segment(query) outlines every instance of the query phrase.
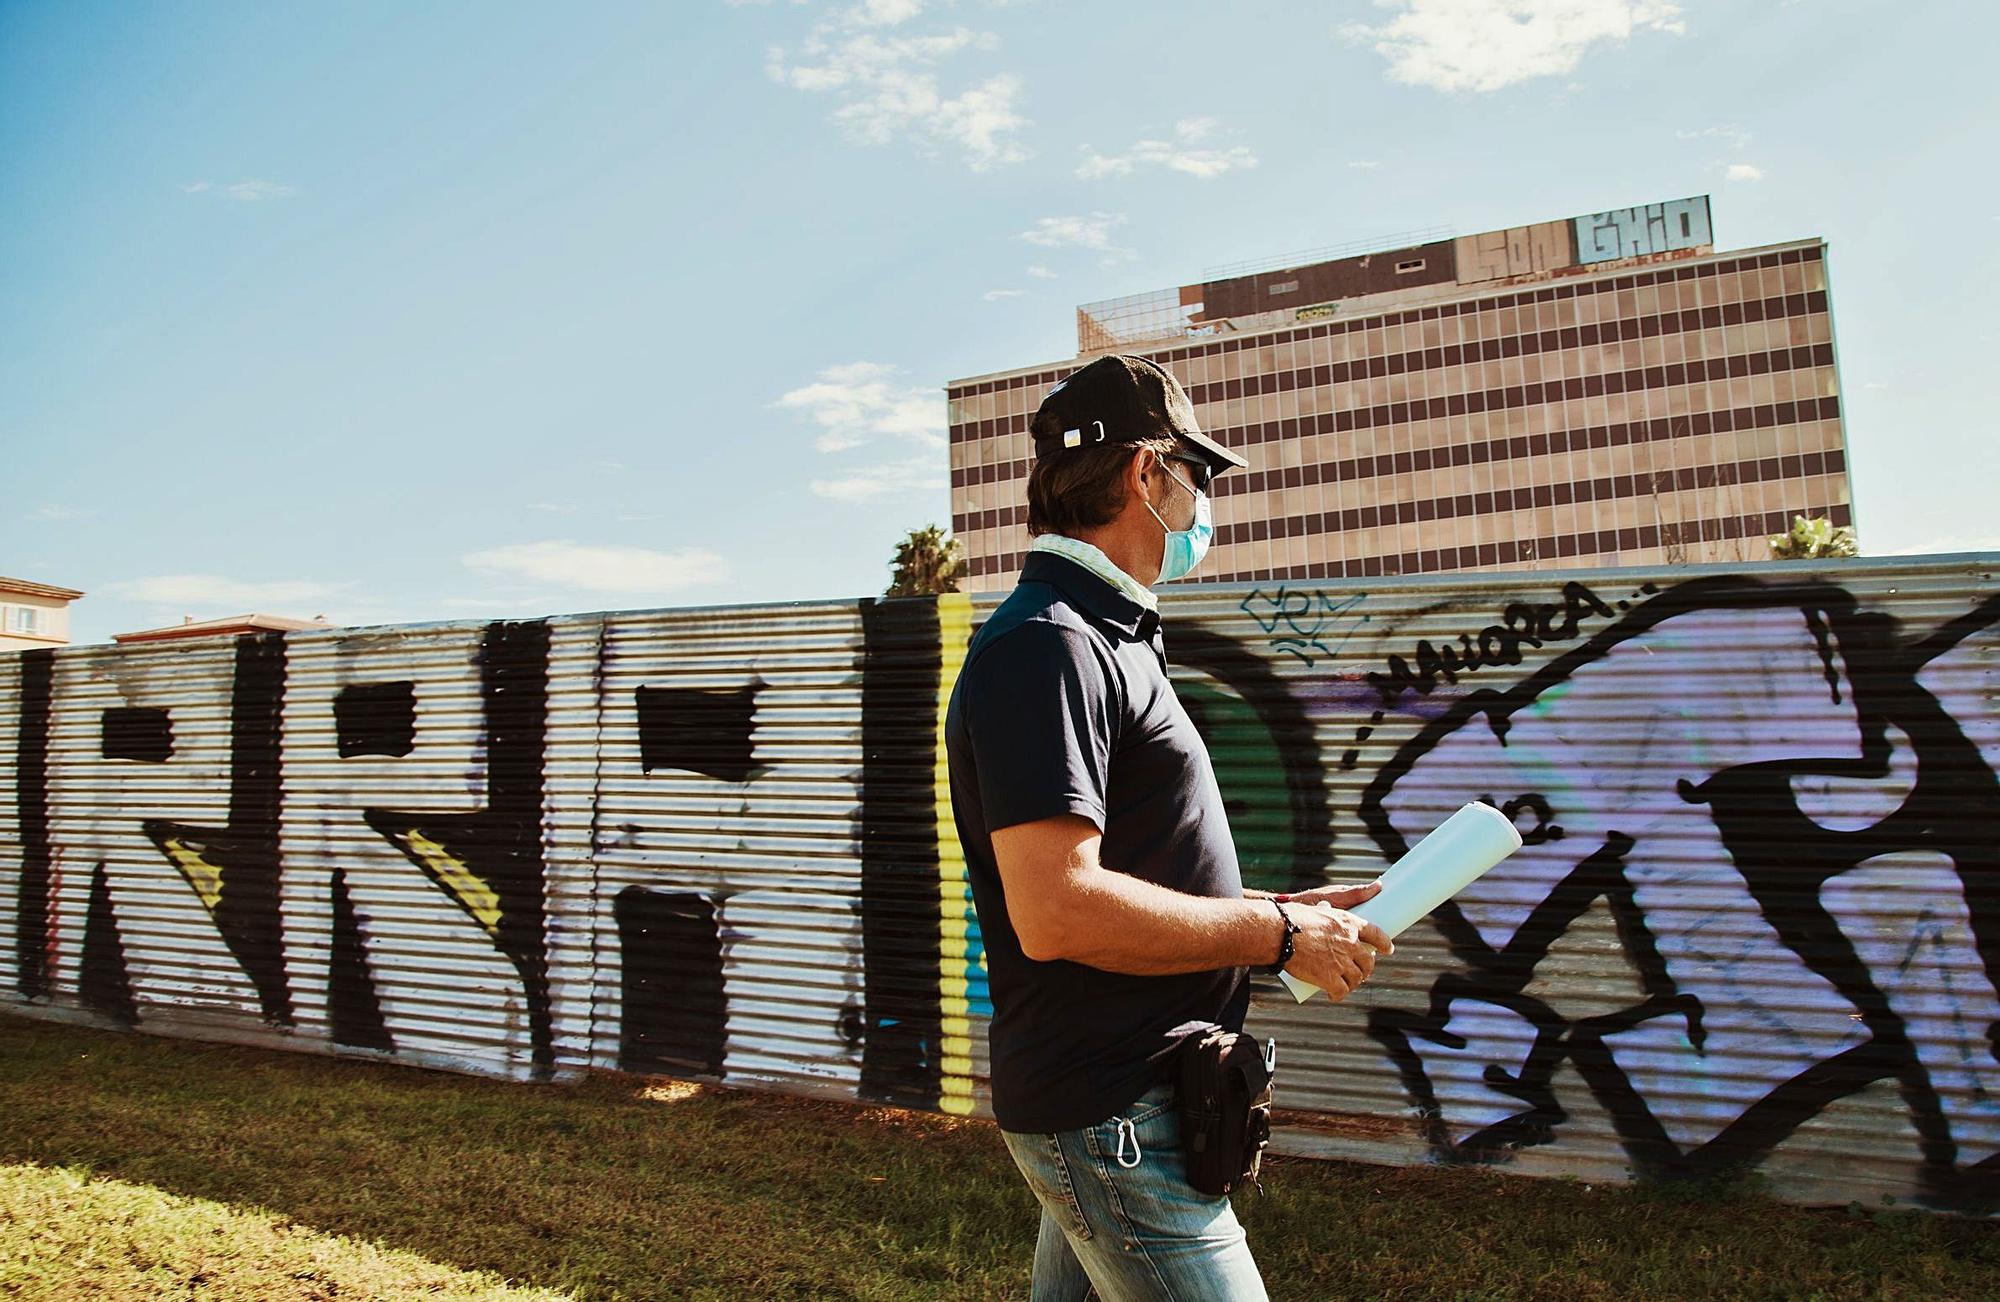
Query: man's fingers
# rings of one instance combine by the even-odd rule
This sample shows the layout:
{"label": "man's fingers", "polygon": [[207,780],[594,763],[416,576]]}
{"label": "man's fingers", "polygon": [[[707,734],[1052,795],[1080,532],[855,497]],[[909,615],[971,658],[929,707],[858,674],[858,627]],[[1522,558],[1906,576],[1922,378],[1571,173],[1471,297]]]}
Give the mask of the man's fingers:
{"label": "man's fingers", "polygon": [[1326,887],[1316,889],[1311,897],[1315,903],[1335,908],[1346,909],[1372,898],[1380,892],[1380,882],[1376,881],[1356,886]]}
{"label": "man's fingers", "polygon": [[1394,953],[1394,945],[1375,923],[1364,923],[1359,934],[1360,941],[1373,947],[1375,951],[1386,956]]}

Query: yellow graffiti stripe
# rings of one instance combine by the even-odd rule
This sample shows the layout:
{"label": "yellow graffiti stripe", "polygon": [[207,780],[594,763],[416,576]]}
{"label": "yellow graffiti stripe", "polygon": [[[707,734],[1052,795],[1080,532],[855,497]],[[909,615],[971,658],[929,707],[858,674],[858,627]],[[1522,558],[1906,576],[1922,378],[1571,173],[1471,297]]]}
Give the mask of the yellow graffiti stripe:
{"label": "yellow graffiti stripe", "polygon": [[940,949],[941,1073],[939,1110],[960,1116],[972,1112],[973,1098],[967,935],[971,906],[966,863],[953,818],[945,737],[945,721],[952,689],[963,666],[972,623],[972,607],[968,594],[950,593],[938,597],[941,660],[938,684],[934,763],[934,784],[940,890]]}
{"label": "yellow graffiti stripe", "polygon": [[409,852],[425,866],[451,894],[455,896],[489,934],[497,941],[502,910],[497,893],[441,845],[415,830],[403,834]]}
{"label": "yellow graffiti stripe", "polygon": [[219,905],[223,888],[222,871],[204,859],[198,851],[177,838],[165,837],[162,842],[169,858],[193,888],[207,909],[212,913]]}

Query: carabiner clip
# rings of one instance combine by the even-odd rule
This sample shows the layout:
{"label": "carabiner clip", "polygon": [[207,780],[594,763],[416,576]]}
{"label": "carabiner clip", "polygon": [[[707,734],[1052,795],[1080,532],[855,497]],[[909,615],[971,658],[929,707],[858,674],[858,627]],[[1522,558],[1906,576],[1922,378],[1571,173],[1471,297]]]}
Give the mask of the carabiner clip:
{"label": "carabiner clip", "polygon": [[1267,1074],[1274,1074],[1276,1058],[1276,1042],[1274,1037],[1266,1041],[1264,1058]]}
{"label": "carabiner clip", "polygon": [[[1114,1156],[1121,1168],[1128,1169],[1136,1168],[1142,1162],[1142,1154],[1134,1123],[1130,1118],[1120,1117],[1117,1122],[1118,1136],[1118,1145]],[[1126,1161],[1126,1152],[1128,1141],[1131,1149],[1131,1161]]]}

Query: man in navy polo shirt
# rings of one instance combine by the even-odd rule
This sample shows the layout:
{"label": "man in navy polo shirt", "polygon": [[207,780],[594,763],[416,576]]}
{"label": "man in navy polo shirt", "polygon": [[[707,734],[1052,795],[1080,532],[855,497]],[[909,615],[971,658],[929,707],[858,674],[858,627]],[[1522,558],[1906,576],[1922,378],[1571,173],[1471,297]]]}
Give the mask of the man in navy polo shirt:
{"label": "man in navy polo shirt", "polygon": [[1050,390],[1031,425],[1037,456],[1028,487],[1032,550],[1014,591],[973,638],[945,723],[952,796],[984,942],[994,1009],[990,1032],[993,1108],[1009,1149],[1043,1209],[1032,1282],[1035,1299],[1130,1298],[1264,1298],[1265,1290],[1230,1202],[1187,1185],[1169,1066],[1189,1029],[1210,1024],[1240,1031],[1248,1001],[1247,967],[1283,968],[1343,999],[1392,948],[1378,929],[1346,911],[1376,889],[1332,887],[1283,898],[1245,890],[1207,748],[1170,687],[1153,584],[1185,576],[1199,563],[1212,531],[1206,490],[1214,474],[1247,462],[1200,431],[1187,396],[1170,374],[1144,357],[1105,356]]}

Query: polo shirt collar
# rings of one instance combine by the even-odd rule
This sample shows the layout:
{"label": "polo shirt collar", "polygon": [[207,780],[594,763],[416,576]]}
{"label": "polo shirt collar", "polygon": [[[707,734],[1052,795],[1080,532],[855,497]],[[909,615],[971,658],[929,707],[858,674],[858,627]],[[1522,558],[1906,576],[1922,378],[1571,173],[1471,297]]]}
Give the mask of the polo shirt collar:
{"label": "polo shirt collar", "polygon": [[1080,565],[1144,609],[1157,612],[1157,599],[1155,594],[1111,561],[1109,557],[1093,544],[1058,534],[1041,534],[1032,541],[1030,550],[1064,556]]}
{"label": "polo shirt collar", "polygon": [[[1035,546],[1025,560],[1020,577],[1022,582],[1046,582],[1061,589],[1084,613],[1137,639],[1153,640],[1161,627],[1156,607],[1144,604],[1065,549]],[[1074,544],[1075,540],[1062,540]]]}

